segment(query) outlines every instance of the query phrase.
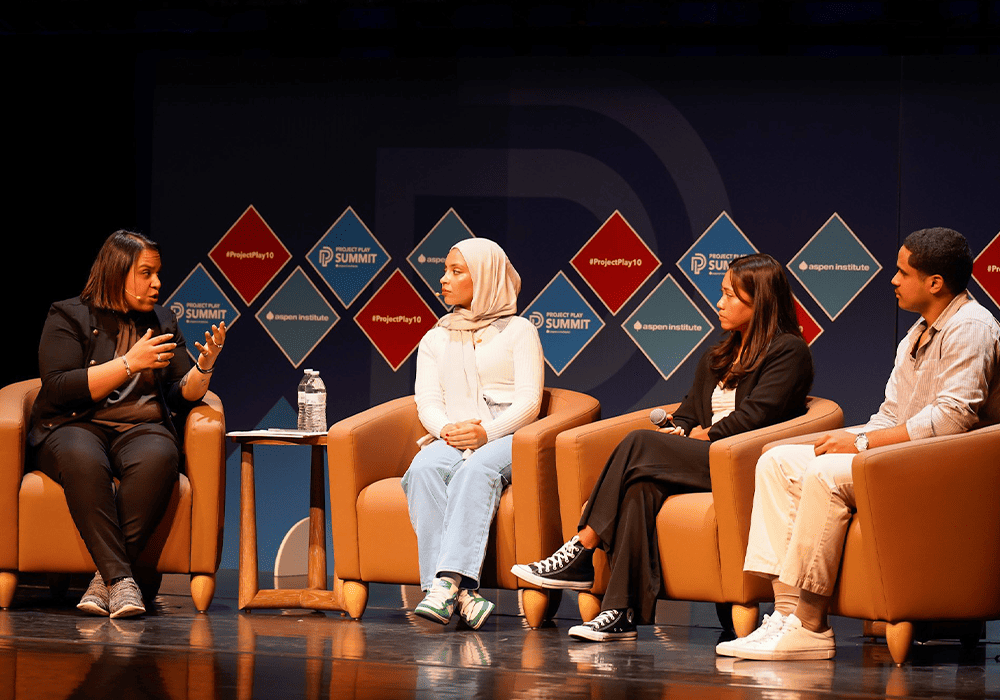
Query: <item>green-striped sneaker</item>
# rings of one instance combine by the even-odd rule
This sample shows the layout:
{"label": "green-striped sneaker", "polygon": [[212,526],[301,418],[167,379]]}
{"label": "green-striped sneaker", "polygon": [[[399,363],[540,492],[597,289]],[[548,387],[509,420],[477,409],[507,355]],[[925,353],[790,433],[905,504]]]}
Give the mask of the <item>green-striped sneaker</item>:
{"label": "green-striped sneaker", "polygon": [[415,614],[427,619],[444,625],[448,623],[454,611],[459,592],[457,585],[447,578],[436,578],[424,598],[415,608]]}
{"label": "green-striped sneaker", "polygon": [[483,597],[473,590],[461,589],[457,599],[459,614],[466,624],[473,629],[479,629],[495,608],[495,604]]}

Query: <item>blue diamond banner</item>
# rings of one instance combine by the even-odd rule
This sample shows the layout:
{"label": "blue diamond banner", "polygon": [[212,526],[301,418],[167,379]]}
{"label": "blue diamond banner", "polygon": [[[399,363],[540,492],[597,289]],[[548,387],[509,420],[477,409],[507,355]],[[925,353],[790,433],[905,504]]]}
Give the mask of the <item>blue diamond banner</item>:
{"label": "blue diamond banner", "polygon": [[257,319],[292,365],[297,368],[339,320],[339,317],[305,273],[298,265],[292,273],[256,314]]}
{"label": "blue diamond banner", "polygon": [[732,259],[759,252],[724,210],[677,262],[678,267],[698,290],[709,304],[714,304],[720,295],[721,283]]}
{"label": "blue diamond banner", "polygon": [[[407,259],[420,277],[432,292],[438,292],[446,258],[449,250],[459,241],[475,236],[454,210],[450,208],[409,255]],[[441,305],[446,306],[440,297],[436,297]]]}
{"label": "blue diamond banner", "polygon": [[838,214],[834,213],[788,264],[788,269],[833,322],[883,267],[878,262]]}
{"label": "blue diamond banner", "polygon": [[193,342],[204,342],[205,332],[210,331],[212,324],[217,325],[224,321],[228,329],[232,327],[240,315],[236,308],[200,262],[190,273],[167,300],[164,306],[171,310],[177,318],[179,327],[187,343],[187,349],[192,358],[196,360],[198,352]]}
{"label": "blue diamond banner", "polygon": [[351,207],[348,207],[309,252],[306,257],[314,269],[327,284],[344,307],[349,307],[378,274],[390,261],[389,255]]}
{"label": "blue diamond banner", "polygon": [[532,322],[538,331],[545,359],[556,375],[560,375],[603,327],[604,323],[561,270],[524,311],[522,315]]}
{"label": "blue diamond banner", "polygon": [[668,274],[621,326],[666,381],[675,372],[714,329],[714,327],[672,277]]}

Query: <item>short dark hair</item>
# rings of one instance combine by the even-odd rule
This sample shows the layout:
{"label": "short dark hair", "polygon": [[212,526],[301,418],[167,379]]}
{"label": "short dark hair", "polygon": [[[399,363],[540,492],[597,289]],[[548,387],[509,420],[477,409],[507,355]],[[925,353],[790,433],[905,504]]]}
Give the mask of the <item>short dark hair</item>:
{"label": "short dark hair", "polygon": [[924,275],[940,275],[949,291],[956,295],[966,290],[973,271],[973,256],[965,236],[950,228],[936,227],[916,231],[908,235],[902,245],[910,252],[909,265]]}
{"label": "short dark hair", "polygon": [[125,285],[128,273],[144,250],[160,253],[158,245],[140,233],[124,230],[118,230],[111,234],[102,246],[91,268],[87,282],[80,296],[82,301],[93,307],[127,313],[129,307],[125,297]]}

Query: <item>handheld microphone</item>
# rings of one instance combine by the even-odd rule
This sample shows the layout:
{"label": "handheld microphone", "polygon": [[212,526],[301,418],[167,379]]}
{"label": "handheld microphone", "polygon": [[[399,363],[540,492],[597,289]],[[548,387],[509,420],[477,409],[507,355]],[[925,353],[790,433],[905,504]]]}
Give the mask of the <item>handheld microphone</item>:
{"label": "handheld microphone", "polygon": [[668,418],[668,414],[661,408],[655,408],[650,413],[649,418],[652,423],[658,427],[664,427],[668,425],[672,427],[676,427],[672,420]]}

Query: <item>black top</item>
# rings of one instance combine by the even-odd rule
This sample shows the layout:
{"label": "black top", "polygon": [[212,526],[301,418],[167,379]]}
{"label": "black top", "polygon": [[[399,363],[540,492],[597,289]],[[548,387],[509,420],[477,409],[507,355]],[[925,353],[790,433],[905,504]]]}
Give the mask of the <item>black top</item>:
{"label": "black top", "polygon": [[[114,359],[122,314],[91,307],[76,297],[52,304],[42,331],[39,347],[39,364],[42,386],[33,407],[28,442],[33,446],[40,444],[52,430],[67,422],[89,420],[94,412],[105,401],[94,402],[89,393],[88,368]],[[163,415],[183,414],[194,404],[181,396],[180,381],[191,368],[191,360],[174,314],[160,306],[155,306],[152,312],[134,314],[132,318],[140,335],[149,327],[155,335],[171,333],[177,346],[170,364],[166,368],[154,370],[158,396],[163,408]],[[171,420],[166,424],[177,434]]]}
{"label": "black top", "polygon": [[[805,401],[812,384],[814,374],[811,354],[804,340],[792,334],[786,333],[778,336],[771,342],[762,361],[754,371],[744,376],[737,386],[735,399],[736,409],[709,429],[709,437],[712,441],[787,420],[804,414],[806,409]],[[675,424],[689,432],[695,426],[710,426],[713,413],[711,407],[712,394],[719,381],[709,365],[709,354],[705,353],[699,362],[692,387],[673,416]]]}

